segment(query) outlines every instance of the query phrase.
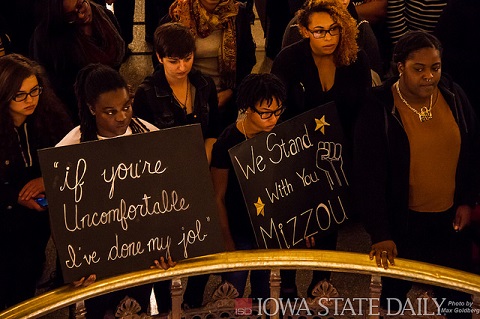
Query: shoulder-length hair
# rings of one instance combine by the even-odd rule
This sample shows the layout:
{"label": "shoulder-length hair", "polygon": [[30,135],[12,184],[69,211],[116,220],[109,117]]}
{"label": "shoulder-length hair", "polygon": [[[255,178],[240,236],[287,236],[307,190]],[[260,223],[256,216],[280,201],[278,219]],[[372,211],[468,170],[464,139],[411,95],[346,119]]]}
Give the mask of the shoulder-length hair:
{"label": "shoulder-length hair", "polygon": [[325,12],[331,16],[333,21],[338,24],[341,30],[339,43],[334,53],[334,61],[337,66],[344,66],[349,65],[357,60],[358,46],[356,40],[358,29],[355,20],[338,0],[307,0],[296,14],[300,26],[307,29],[310,22],[310,18],[313,13],[320,12]]}
{"label": "shoulder-length hair", "polygon": [[72,127],[71,121],[67,114],[64,106],[57,97],[51,87],[42,67],[35,62],[19,54],[11,54],[0,58],[0,143],[2,151],[12,149],[13,145],[18,146],[13,119],[10,113],[10,104],[13,98],[19,91],[25,79],[35,75],[39,85],[44,89],[39,96],[38,104],[33,114],[29,116],[33,124],[33,128],[38,135],[34,137],[39,143],[40,147],[54,146]]}

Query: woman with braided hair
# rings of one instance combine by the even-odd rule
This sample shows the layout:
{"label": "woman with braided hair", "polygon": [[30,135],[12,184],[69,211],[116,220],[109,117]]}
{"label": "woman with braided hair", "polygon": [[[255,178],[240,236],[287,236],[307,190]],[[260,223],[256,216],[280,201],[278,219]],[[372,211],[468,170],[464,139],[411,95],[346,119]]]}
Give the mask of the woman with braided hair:
{"label": "woman with braided hair", "polygon": [[80,124],[67,134],[57,146],[61,146],[75,144],[82,142],[104,139],[158,130],[156,127],[149,123],[133,116],[132,105],[133,99],[128,85],[121,75],[115,70],[105,65],[99,64],[90,64],[84,68],[78,73],[74,88],[78,104],[80,120]]}
{"label": "woman with braided hair", "polygon": [[[132,104],[134,99],[129,86],[119,72],[108,66],[99,63],[86,66],[78,73],[74,87],[79,109],[80,125],[71,130],[56,146],[63,146],[130,135],[158,130],[158,128],[148,122],[133,116]],[[145,310],[148,306],[153,285],[145,285],[120,291],[92,299],[87,300],[88,318],[102,318],[108,314],[112,316],[116,305],[125,295],[133,296]],[[159,262],[155,261],[155,267],[167,269],[176,265],[170,258],[166,261],[162,257]],[[73,283],[74,286],[87,286],[96,280],[96,276],[92,274],[87,279],[83,278]],[[158,294],[169,296],[169,281],[158,289]]]}

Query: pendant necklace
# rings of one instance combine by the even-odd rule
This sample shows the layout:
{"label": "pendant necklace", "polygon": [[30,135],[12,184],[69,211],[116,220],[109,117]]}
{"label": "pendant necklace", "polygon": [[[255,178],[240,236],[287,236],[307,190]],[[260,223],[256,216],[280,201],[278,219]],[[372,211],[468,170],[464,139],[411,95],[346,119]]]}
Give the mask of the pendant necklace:
{"label": "pendant necklace", "polygon": [[245,120],[245,118],[241,120],[242,127],[244,135],[246,140],[248,140],[248,138],[245,128],[244,124]]}
{"label": "pendant necklace", "polygon": [[172,93],[175,99],[179,104],[182,109],[184,110],[185,114],[187,114],[187,105],[189,96],[190,88],[190,83],[187,77],[187,87],[185,99],[185,102],[183,103],[180,101],[172,89]]}
{"label": "pendant necklace", "polygon": [[420,117],[419,118],[420,122],[424,122],[429,120],[433,118],[432,112],[431,112],[433,104],[433,92],[430,97],[430,102],[429,109],[425,106],[421,108],[419,112],[411,106],[409,104],[404,98],[401,93],[399,87],[399,82],[398,80],[395,84],[396,90],[400,98],[405,105],[416,114]]}

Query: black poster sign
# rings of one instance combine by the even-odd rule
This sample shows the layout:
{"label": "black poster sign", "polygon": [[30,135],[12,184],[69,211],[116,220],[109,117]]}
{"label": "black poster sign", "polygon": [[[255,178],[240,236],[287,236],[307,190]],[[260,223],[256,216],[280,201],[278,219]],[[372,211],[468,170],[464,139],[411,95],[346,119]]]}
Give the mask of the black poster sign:
{"label": "black poster sign", "polygon": [[349,183],[346,168],[348,159],[345,154],[343,133],[336,110],[335,104],[332,102],[309,111],[278,125],[270,132],[261,134],[240,144],[229,150],[230,156],[248,208],[258,245],[264,248],[305,248],[305,237],[313,236],[319,241],[323,235],[331,232],[348,219],[345,196]]}
{"label": "black poster sign", "polygon": [[224,251],[219,225],[212,184],[209,172],[201,130],[198,124],[148,133],[41,150],[39,154],[48,200],[52,231],[61,263],[65,282],[70,282],[90,274],[96,274],[98,278],[144,269],[153,264],[153,260],[170,255],[177,261],[182,259]]}

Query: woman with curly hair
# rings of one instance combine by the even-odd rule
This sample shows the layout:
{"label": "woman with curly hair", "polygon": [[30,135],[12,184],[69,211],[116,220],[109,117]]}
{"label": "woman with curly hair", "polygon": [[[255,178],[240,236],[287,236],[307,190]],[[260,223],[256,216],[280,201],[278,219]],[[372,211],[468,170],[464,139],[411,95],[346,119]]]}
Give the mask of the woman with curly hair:
{"label": "woman with curly hair", "polygon": [[356,39],[358,31],[355,20],[338,0],[308,0],[297,13],[300,31],[304,39],[291,46],[284,48],[274,60],[271,71],[283,80],[287,89],[287,109],[282,119],[287,119],[330,101],[336,102],[340,118],[347,135],[351,136],[354,121],[359,109],[359,103],[367,88],[371,86],[371,77],[367,57],[363,51],[359,51]]}
{"label": "woman with curly hair", "polygon": [[[271,72],[278,76],[284,82],[287,91],[286,110],[282,118],[288,119],[331,101],[335,102],[341,124],[345,133],[344,157],[351,157],[354,125],[367,89],[371,84],[371,74],[366,54],[358,49],[356,38],[358,31],[355,20],[338,0],[307,0],[297,13],[299,28],[304,39],[283,49],[278,55],[274,61]],[[297,297],[297,291],[295,283],[295,271],[282,271],[282,285],[281,289],[282,297]],[[309,246],[317,249],[336,250],[337,233],[335,232],[320,239],[310,238]],[[329,279],[331,273],[315,271],[308,292],[310,298],[317,282],[323,279]]]}
{"label": "woman with curly hair", "polygon": [[37,150],[55,145],[71,127],[68,116],[63,110],[63,106],[50,87],[39,65],[32,61],[18,54],[11,54],[0,58],[0,224],[0,250],[2,254],[2,261],[0,265],[0,311],[4,309],[34,296],[37,282],[42,273],[45,259],[45,250],[50,234],[48,214],[47,208],[39,205],[35,200],[44,197],[45,188],[41,175]]}

